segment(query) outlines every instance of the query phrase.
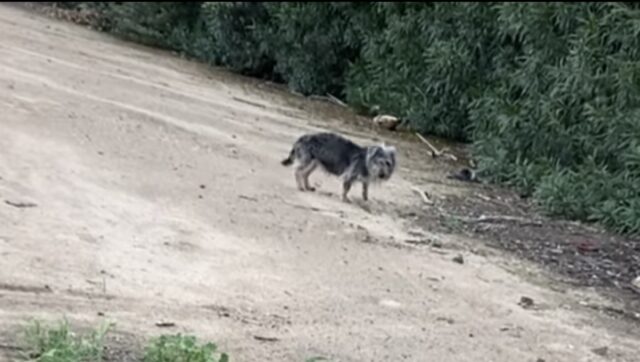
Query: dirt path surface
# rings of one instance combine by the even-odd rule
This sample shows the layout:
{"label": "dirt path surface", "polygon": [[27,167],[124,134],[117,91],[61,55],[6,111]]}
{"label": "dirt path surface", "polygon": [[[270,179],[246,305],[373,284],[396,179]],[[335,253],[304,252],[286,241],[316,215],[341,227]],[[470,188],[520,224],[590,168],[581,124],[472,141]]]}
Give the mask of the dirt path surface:
{"label": "dirt path surface", "polygon": [[[276,91],[258,81],[247,80],[114,39],[71,24],[54,21],[5,4],[0,6],[0,299],[0,356],[8,358],[17,328],[29,317],[56,319],[65,316],[79,325],[114,320],[122,352],[116,360],[133,360],[138,342],[163,333],[190,333],[215,342],[236,361],[301,361],[317,355],[340,361],[638,361],[640,339],[637,324],[611,318],[585,307],[585,303],[609,303],[592,291],[568,289],[548,281],[536,267],[490,251],[466,237],[419,229],[403,212],[427,207],[410,187],[427,187],[434,198],[462,194],[469,190],[446,184],[442,167],[424,159],[420,146],[347,125],[341,110]],[[312,176],[320,191],[306,194],[296,191],[292,170],[278,164],[302,132],[339,129],[362,144],[382,139],[398,147],[400,168],[390,183],[373,189],[368,207],[358,202],[348,206],[339,200],[339,182],[319,173]],[[533,299],[534,305],[528,309],[518,304],[523,295]],[[176,327],[158,328],[158,321],[172,321]],[[430,240],[430,246],[417,245],[406,240]],[[451,260],[460,253],[463,265]],[[266,342],[258,337],[277,338]],[[358,201],[358,187],[352,197]]]}

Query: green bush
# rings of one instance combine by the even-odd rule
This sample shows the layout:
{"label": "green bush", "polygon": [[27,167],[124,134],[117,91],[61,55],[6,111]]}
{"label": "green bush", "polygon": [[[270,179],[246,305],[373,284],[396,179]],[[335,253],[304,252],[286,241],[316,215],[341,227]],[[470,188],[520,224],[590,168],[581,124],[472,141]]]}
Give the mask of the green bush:
{"label": "green bush", "polygon": [[472,115],[474,152],[484,173],[497,181],[506,182],[519,188],[526,194],[532,194],[549,213],[584,220],[596,221],[622,232],[640,233],[638,182],[640,178],[640,124],[638,120],[640,101],[640,12],[621,4],[601,3],[578,4],[558,3],[532,5],[511,3],[500,6],[500,37],[517,49],[517,65],[505,66],[494,86],[476,101]]}
{"label": "green bush", "polygon": [[269,5],[269,13],[273,20],[268,42],[276,63],[275,70],[284,80],[291,89],[306,95],[331,93],[340,96],[343,91],[346,72],[349,66],[359,55],[359,41],[350,34],[350,15],[363,5],[344,3],[279,3]]}
{"label": "green bush", "polygon": [[178,334],[176,335],[163,335],[153,340],[146,348],[143,360],[145,362],[228,362],[229,358],[224,352],[218,355],[216,345],[209,343],[202,345],[198,344],[196,338],[192,336],[185,336]]}
{"label": "green bush", "polygon": [[201,2],[123,2],[117,3],[113,2],[104,7],[103,11],[112,23],[110,31],[127,39],[162,48],[190,52],[189,44],[192,40],[191,36],[199,22]]}
{"label": "green bush", "polygon": [[383,112],[394,114],[406,119],[413,128],[420,131],[459,140],[467,140],[468,115],[470,102],[481,94],[481,90],[487,83],[492,73],[491,58],[495,49],[495,26],[496,10],[494,5],[481,3],[437,3],[433,4],[409,4],[402,6],[386,4],[377,10],[385,13],[386,26],[378,31],[371,31],[365,34],[365,43],[360,57],[351,69],[347,83],[347,98],[351,104],[363,105],[367,108],[378,106]]}
{"label": "green bush", "polygon": [[111,326],[112,325],[108,324],[86,336],[79,336],[71,330],[66,319],[57,326],[48,326],[43,324],[39,321],[33,321],[24,331],[25,356],[28,360],[40,362],[98,362],[102,361],[105,336]]}
{"label": "green bush", "polygon": [[478,161],[480,174],[491,181],[517,187],[523,196],[532,196],[549,214],[597,222],[623,233],[640,233],[640,123],[640,6],[635,3],[391,3],[326,3],[226,2],[186,3],[105,3],[93,5],[109,23],[112,32],[131,39],[171,49],[213,64],[221,64],[239,73],[283,81],[292,89],[305,94],[334,94],[361,110],[376,110],[402,117],[414,130],[472,143],[473,158]]}
{"label": "green bush", "polygon": [[203,31],[201,35],[211,44],[212,55],[218,64],[224,65],[237,72],[242,74],[268,78],[272,77],[275,64],[270,54],[270,50],[266,40],[270,25],[270,19],[267,9],[263,3],[243,2],[207,2],[202,5],[202,13]]}

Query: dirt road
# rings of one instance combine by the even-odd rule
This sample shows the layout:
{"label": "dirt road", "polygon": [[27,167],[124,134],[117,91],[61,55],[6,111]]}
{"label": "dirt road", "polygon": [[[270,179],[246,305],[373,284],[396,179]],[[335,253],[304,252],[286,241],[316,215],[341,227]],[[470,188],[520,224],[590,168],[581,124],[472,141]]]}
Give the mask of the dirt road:
{"label": "dirt road", "polygon": [[[258,81],[247,80],[114,39],[71,24],[53,21],[7,5],[0,5],[0,351],[7,357],[18,327],[29,317],[57,319],[63,316],[80,325],[114,320],[123,360],[135,357],[124,352],[147,338],[164,333],[190,333],[215,342],[236,361],[301,361],[319,355],[334,361],[638,361],[638,328],[579,306],[581,301],[602,301],[594,292],[556,289],[533,266],[490,252],[462,237],[421,230],[400,216],[403,210],[427,208],[411,189],[413,185],[428,188],[434,197],[467,191],[445,183],[442,168],[425,160],[419,146],[348,125],[346,111],[279,92]],[[311,179],[320,189],[315,193],[298,193],[291,170],[278,164],[301,133],[323,129],[340,130],[363,144],[382,139],[400,148],[400,167],[392,182],[372,190],[370,205],[341,203],[338,181],[317,173]],[[425,247],[404,242],[413,239],[437,240],[443,247]],[[517,305],[523,295],[536,301],[532,309]],[[605,345],[609,350],[604,358],[591,350]],[[176,327],[158,328],[158,321],[172,321]],[[462,265],[451,260],[459,253],[465,258]],[[278,338],[270,342],[255,337]]]}

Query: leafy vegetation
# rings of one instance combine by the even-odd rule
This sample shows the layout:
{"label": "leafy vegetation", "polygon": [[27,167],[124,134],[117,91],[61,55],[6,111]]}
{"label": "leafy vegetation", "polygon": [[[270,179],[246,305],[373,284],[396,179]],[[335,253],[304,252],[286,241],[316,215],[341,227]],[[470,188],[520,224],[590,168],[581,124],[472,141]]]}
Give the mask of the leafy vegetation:
{"label": "leafy vegetation", "polygon": [[229,362],[229,357],[225,353],[217,354],[217,346],[211,343],[207,343],[203,345],[198,344],[196,337],[177,334],[178,335],[164,335],[154,339],[146,349],[143,361],[146,362]]}
{"label": "leafy vegetation", "polygon": [[25,356],[27,360],[41,362],[97,362],[102,361],[103,355],[104,338],[111,325],[107,324],[86,336],[78,335],[70,330],[67,320],[61,322],[56,326],[50,326],[44,325],[39,321],[33,321],[24,331]]}
{"label": "leafy vegetation", "polygon": [[230,2],[154,3],[123,2],[75,3],[63,5],[69,7],[88,7],[97,12],[103,29],[127,38],[177,51],[203,61],[224,66],[240,73],[285,82],[292,89],[305,94],[333,94],[360,110],[375,110],[404,118],[414,130],[472,143],[472,153],[479,166],[480,175],[492,181],[516,187],[524,197],[533,197],[549,214],[599,223],[621,233],[640,234],[640,7],[635,3],[518,3],[508,2],[472,3],[354,3],[268,3]]}
{"label": "leafy vegetation", "polygon": [[[25,347],[24,360],[39,362],[102,362],[106,335],[113,324],[106,324],[86,335],[79,335],[72,331],[67,321],[63,320],[55,325],[46,325],[34,319],[25,329],[23,343]],[[217,352],[217,346],[212,343],[199,344],[194,336],[178,334],[174,335],[163,335],[151,340],[144,350],[143,362],[229,362],[228,354]]]}

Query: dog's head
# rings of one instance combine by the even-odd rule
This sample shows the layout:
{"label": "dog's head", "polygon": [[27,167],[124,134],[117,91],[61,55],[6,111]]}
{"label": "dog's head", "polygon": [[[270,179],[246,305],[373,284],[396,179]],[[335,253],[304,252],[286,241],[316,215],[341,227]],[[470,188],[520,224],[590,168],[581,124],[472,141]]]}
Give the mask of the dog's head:
{"label": "dog's head", "polygon": [[366,163],[369,175],[372,180],[378,180],[385,181],[389,180],[395,171],[396,163],[396,149],[392,146],[387,146],[384,144],[367,147]]}

